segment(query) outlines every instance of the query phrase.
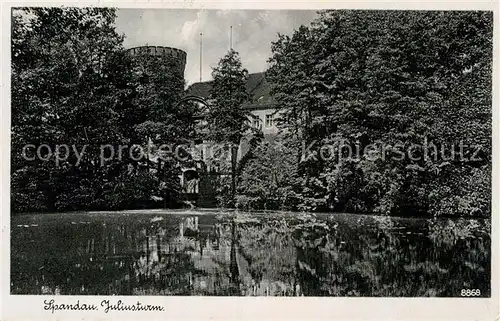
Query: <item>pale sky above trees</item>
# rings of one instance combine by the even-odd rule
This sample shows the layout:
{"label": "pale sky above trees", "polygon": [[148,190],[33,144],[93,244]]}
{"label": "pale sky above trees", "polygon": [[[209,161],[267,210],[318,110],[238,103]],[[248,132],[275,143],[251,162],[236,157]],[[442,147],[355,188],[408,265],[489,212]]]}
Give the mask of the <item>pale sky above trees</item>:
{"label": "pale sky above trees", "polygon": [[159,9],[119,9],[117,13],[117,31],[126,35],[124,44],[126,48],[143,45],[160,45],[174,47],[185,50],[188,54],[185,75],[186,80],[189,84],[199,81],[199,52],[200,32],[203,32],[203,57],[202,72],[203,80],[210,80],[212,67],[226,54],[229,48],[229,42],[230,26],[233,25],[233,48],[240,53],[243,65],[250,72],[257,72],[264,71],[267,67],[267,60],[271,54],[271,42],[277,39],[277,33],[292,34],[293,30],[304,24],[308,25],[316,16],[316,11],[309,11],[221,10]]}

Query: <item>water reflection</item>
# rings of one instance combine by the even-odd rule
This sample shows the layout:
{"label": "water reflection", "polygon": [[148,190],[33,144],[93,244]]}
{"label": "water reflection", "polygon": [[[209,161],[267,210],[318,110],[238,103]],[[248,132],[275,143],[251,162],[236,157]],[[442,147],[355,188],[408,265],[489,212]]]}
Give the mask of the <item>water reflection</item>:
{"label": "water reflection", "polygon": [[165,215],[75,214],[18,216],[12,219],[11,290],[13,294],[153,295],[348,296],[459,296],[462,288],[481,289],[482,296],[489,296],[490,254],[489,221],[473,220],[425,220],[349,215],[284,215],[267,213],[263,214],[213,215]]}

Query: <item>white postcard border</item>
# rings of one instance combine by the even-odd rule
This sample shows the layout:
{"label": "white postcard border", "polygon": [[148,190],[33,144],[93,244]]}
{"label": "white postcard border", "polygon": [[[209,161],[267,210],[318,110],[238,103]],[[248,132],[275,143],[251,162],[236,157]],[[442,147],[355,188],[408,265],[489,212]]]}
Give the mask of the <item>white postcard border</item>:
{"label": "white postcard border", "polygon": [[[499,145],[500,140],[499,103],[499,73],[498,62],[500,42],[498,1],[486,1],[469,2],[461,1],[431,2],[403,1],[395,2],[379,1],[347,2],[319,1],[300,2],[296,1],[255,2],[247,1],[150,1],[132,0],[130,1],[72,2],[68,1],[4,2],[2,6],[2,98],[0,147],[5,160],[0,163],[2,228],[1,233],[2,246],[1,283],[2,298],[0,307],[2,321],[27,320],[105,320],[113,319],[126,320],[148,319],[153,320],[350,320],[499,320],[499,273],[500,269],[499,260],[500,249],[499,236],[500,221],[499,204],[500,186]],[[106,6],[131,8],[235,9],[347,9],[450,10],[494,10],[493,103],[493,142],[492,233],[491,298],[376,298],[296,297],[292,298],[260,297],[243,298],[235,297],[116,296],[64,296],[10,295],[10,192],[9,187],[10,167],[10,7],[47,6]],[[114,312],[104,313],[103,308],[99,311],[58,311],[54,314],[44,309],[44,301],[53,299],[60,303],[83,303],[100,305],[102,300],[122,301],[132,305],[138,301],[147,304],[164,306],[165,312]]]}

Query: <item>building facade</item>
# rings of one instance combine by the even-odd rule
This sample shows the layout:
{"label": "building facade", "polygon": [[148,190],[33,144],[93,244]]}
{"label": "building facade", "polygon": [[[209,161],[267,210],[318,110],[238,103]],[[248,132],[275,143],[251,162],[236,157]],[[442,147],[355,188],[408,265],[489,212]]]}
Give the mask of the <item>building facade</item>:
{"label": "building facade", "polygon": [[[249,101],[243,105],[243,108],[249,111],[254,116],[253,119],[249,119],[249,124],[255,128],[261,129],[264,135],[272,135],[277,134],[278,130],[277,123],[278,114],[273,100],[270,94],[270,90],[269,85],[265,77],[265,72],[258,73],[253,73],[249,75],[246,85],[246,90],[250,97]],[[211,81],[201,82],[192,84],[187,90],[188,95],[198,96],[207,99],[208,99],[212,85]]]}

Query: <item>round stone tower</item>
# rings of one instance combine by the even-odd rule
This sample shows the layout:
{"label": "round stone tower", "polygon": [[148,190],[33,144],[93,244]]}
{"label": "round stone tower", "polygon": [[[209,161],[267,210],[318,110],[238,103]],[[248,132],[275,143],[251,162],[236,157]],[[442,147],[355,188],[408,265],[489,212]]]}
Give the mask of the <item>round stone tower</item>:
{"label": "round stone tower", "polygon": [[134,56],[141,55],[149,55],[155,57],[164,57],[171,58],[168,60],[172,61],[173,66],[177,71],[181,73],[183,78],[185,69],[187,53],[185,51],[175,48],[163,46],[141,46],[128,49],[129,53]]}

